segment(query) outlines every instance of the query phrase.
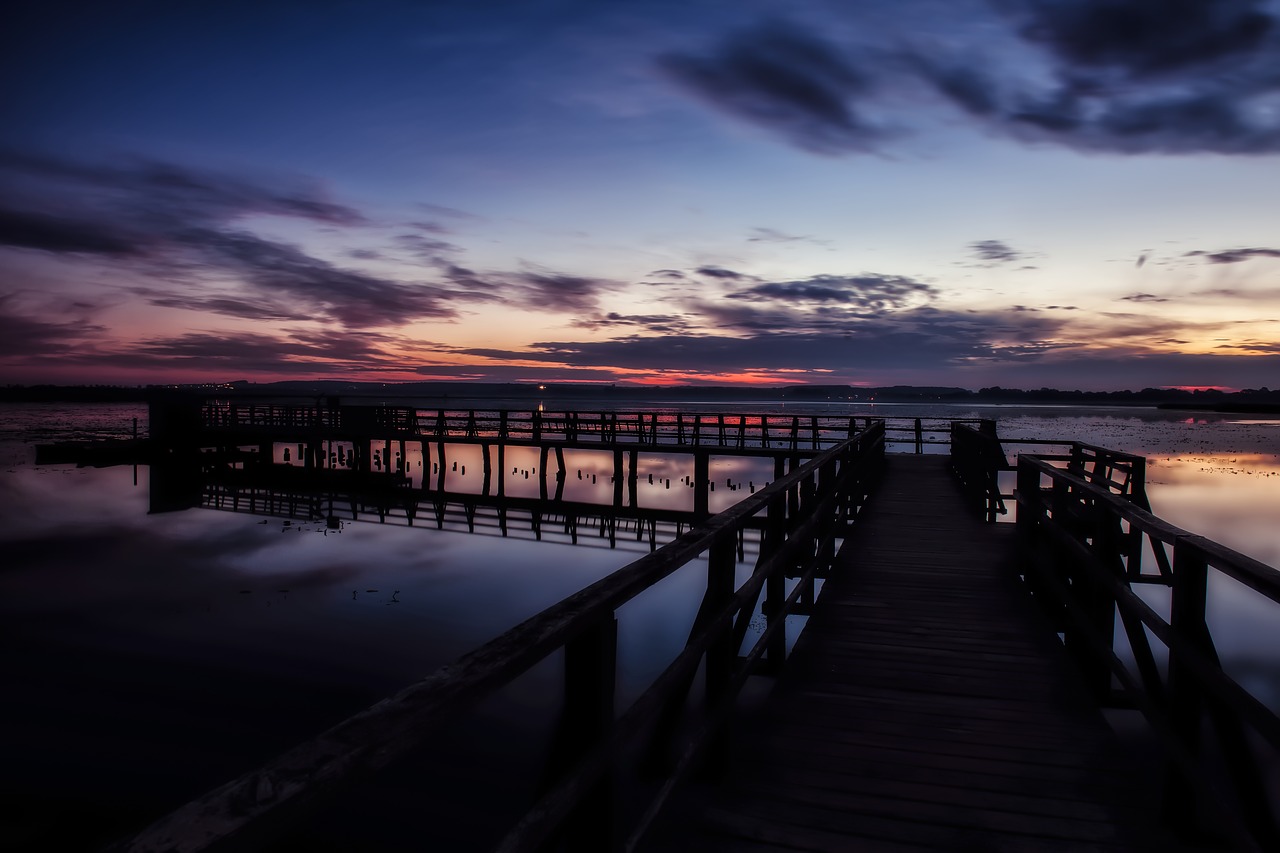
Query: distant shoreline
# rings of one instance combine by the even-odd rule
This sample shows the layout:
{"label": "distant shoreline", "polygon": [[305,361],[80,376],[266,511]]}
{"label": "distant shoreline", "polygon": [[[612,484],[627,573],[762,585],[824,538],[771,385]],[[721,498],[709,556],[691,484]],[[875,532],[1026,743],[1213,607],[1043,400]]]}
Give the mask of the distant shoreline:
{"label": "distant shoreline", "polygon": [[281,398],[336,398],[349,401],[410,399],[427,400],[446,408],[464,401],[535,405],[549,401],[574,406],[623,403],[774,403],[1012,405],[1046,405],[1140,407],[1231,414],[1280,415],[1280,392],[1262,388],[1235,392],[1149,388],[1138,391],[1084,391],[1043,388],[1028,390],[995,387],[973,390],[955,387],[919,386],[858,387],[837,385],[761,386],[727,385],[675,386],[485,383],[364,383],[333,381],[287,381],[257,384],[238,382],[215,385],[142,386],[78,385],[11,385],[0,388],[0,402],[115,403],[144,403],[161,396],[190,395],[248,399]]}
{"label": "distant shoreline", "polygon": [[1167,403],[1158,405],[1157,408],[1164,410],[1179,410],[1231,414],[1280,415],[1280,404],[1266,403],[1214,403],[1206,404],[1184,403]]}

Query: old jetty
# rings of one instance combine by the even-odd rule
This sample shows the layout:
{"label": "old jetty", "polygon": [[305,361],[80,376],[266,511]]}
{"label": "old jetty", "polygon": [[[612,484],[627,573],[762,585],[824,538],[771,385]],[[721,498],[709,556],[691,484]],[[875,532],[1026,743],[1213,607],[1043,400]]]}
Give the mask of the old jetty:
{"label": "old jetty", "polygon": [[[1151,515],[1145,496],[1145,459],[1078,442],[1001,442],[994,422],[947,423],[739,414],[431,411],[318,403],[299,406],[202,401],[164,404],[152,411],[153,509],[193,506],[442,525],[452,511],[472,527],[484,516],[505,536],[518,516],[526,529],[575,535],[584,520],[613,541],[623,529],[649,539],[649,552],[424,679],[176,810],[117,846],[132,851],[252,850],[284,843],[344,792],[430,743],[434,733],[551,655],[563,658],[563,694],[543,783],[498,844],[498,850],[1017,850],[1280,849],[1276,795],[1280,717],[1224,672],[1205,621],[1206,603],[1218,574],[1280,603],[1280,572]],[[685,566],[705,574],[700,608],[683,649],[633,703],[617,705],[618,608]],[[637,455],[687,454],[694,500],[688,511],[645,509],[636,499]],[[556,492],[567,475],[562,453],[574,447],[609,452],[614,460],[611,501],[570,505]],[[710,512],[709,459],[726,454],[770,457],[775,477],[718,512]],[[1120,708],[1140,711],[1161,747],[1158,759],[1136,769],[1125,762],[1101,711]],[[450,446],[483,445],[484,485],[465,494],[450,491],[445,463]],[[538,499],[508,497],[505,451],[537,448]],[[404,467],[414,444],[427,462],[416,485]],[[788,614],[810,616],[789,654]],[[1164,588],[1165,608],[1138,594],[1145,584]],[[764,682],[772,688],[744,708],[737,697]],[[287,467],[277,461],[280,445],[300,450]]]}

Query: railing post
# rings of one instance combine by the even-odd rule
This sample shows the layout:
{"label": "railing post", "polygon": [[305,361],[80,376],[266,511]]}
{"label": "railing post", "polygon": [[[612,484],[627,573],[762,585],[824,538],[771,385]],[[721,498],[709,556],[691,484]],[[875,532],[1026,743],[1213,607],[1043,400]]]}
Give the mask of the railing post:
{"label": "railing post", "polygon": [[1040,562],[1039,528],[1044,512],[1044,494],[1040,485],[1041,475],[1030,459],[1019,457],[1015,485],[1017,507],[1016,526],[1017,550],[1021,567],[1028,589],[1044,610],[1054,614],[1056,631],[1058,605],[1047,596],[1044,585],[1040,580],[1040,572],[1051,570]]}
{"label": "railing post", "polygon": [[694,514],[700,520],[706,518],[709,514],[709,453],[705,451],[696,451],[694,455],[694,473],[693,477],[694,489]]}
{"label": "railing post", "polygon": [[914,423],[914,432],[915,454],[923,454],[923,433],[922,422],[920,418],[915,418]]}
{"label": "railing post", "polygon": [[[1114,648],[1115,622],[1115,602],[1104,583],[1087,570],[1075,572],[1073,589],[1078,589],[1080,597],[1078,603],[1084,610],[1084,615],[1102,643],[1109,648]],[[1110,573],[1122,579],[1124,575],[1120,544],[1119,517],[1111,513],[1106,505],[1095,500],[1090,507],[1090,522],[1093,553],[1099,570]],[[1080,658],[1085,682],[1101,706],[1110,704],[1111,672],[1106,660],[1099,655],[1087,652],[1082,641]]]}
{"label": "railing post", "polygon": [[[726,531],[713,542],[708,555],[708,587],[705,601],[710,613],[716,613],[727,604],[734,594],[736,561],[735,538],[732,531]],[[734,634],[731,623],[723,629],[707,650],[705,670],[706,699],[709,712],[713,713],[716,706],[727,699],[738,651],[734,644]],[[711,777],[717,777],[728,766],[730,747],[728,719],[709,737],[705,753],[704,772]]]}
{"label": "railing post", "polygon": [[[787,534],[787,506],[784,497],[778,494],[768,504],[766,525],[759,559],[763,562],[783,547]],[[785,566],[779,565],[767,576],[765,587],[766,593],[761,607],[767,626],[780,619],[785,619],[783,608],[786,596],[785,581]],[[785,625],[781,625],[771,639],[766,651],[768,671],[775,674],[781,671],[786,655],[786,636]]]}
{"label": "railing post", "polygon": [[[605,738],[613,725],[616,682],[617,621],[612,613],[565,646],[564,706],[551,767],[552,784],[572,768],[575,763]],[[614,775],[609,771],[566,819],[564,839],[566,849],[583,853],[614,850]]]}
{"label": "railing post", "polygon": [[[1207,563],[1203,554],[1187,541],[1180,539],[1174,543],[1173,583],[1171,588],[1170,623],[1176,637],[1203,646],[1208,631],[1205,621],[1207,590]],[[1186,665],[1178,649],[1170,648],[1168,665],[1168,689],[1171,723],[1186,752],[1195,760],[1199,761],[1204,701],[1203,694],[1190,667]],[[1163,805],[1166,819],[1180,831],[1194,830],[1197,824],[1193,782],[1171,767],[1168,774]]]}

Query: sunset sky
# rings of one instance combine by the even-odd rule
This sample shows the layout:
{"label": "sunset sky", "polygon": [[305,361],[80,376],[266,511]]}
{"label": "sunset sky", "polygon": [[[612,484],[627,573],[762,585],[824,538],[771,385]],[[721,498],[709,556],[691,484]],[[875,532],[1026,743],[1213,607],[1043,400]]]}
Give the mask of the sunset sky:
{"label": "sunset sky", "polygon": [[1280,386],[1280,0],[847,0],[612,2],[52,2],[7,11],[0,55],[0,383],[75,382],[144,383],[317,378],[681,384],[708,382],[903,384],[1111,389],[1174,385]]}

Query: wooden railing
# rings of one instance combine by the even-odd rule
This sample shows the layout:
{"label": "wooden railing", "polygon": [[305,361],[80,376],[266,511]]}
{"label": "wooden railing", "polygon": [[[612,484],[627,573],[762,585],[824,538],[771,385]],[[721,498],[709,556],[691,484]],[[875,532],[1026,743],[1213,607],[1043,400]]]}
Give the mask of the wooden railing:
{"label": "wooden railing", "polygon": [[419,433],[425,438],[488,438],[500,441],[524,441],[536,443],[550,441],[701,447],[710,446],[740,449],[824,450],[850,437],[867,424],[853,417],[674,412],[574,411],[417,411]]}
{"label": "wooden railing", "polygon": [[[1280,572],[1208,539],[1188,533],[1153,516],[1138,498],[1144,468],[1135,459],[1081,445],[1064,470],[1043,458],[1021,455],[1017,470],[1018,535],[1020,559],[1027,585],[1051,614],[1093,691],[1102,702],[1117,700],[1141,710],[1163,741],[1172,764],[1165,799],[1170,818],[1183,824],[1195,822],[1199,804],[1214,802],[1227,815],[1236,817],[1237,842],[1263,850],[1280,850],[1276,780],[1267,776],[1280,758],[1280,717],[1225,673],[1205,619],[1210,575],[1215,573],[1251,588],[1273,604],[1280,604]],[[1133,584],[1160,583],[1172,590],[1167,618],[1134,592]],[[1132,667],[1117,655],[1114,646],[1117,611],[1133,657]],[[1151,643],[1159,643],[1167,653],[1167,668],[1161,669]],[[1224,775],[1232,794],[1222,798],[1217,790],[1219,777]],[[1112,678],[1122,691],[1113,695]]]}
{"label": "wooden railing", "polygon": [[[779,667],[786,655],[786,615],[812,603],[815,581],[829,569],[839,540],[858,515],[883,467],[884,425],[876,423],[661,548],[567,598],[436,673],[247,774],[185,805],[118,847],[130,851],[194,851],[234,844],[237,849],[257,849],[284,835],[288,826],[346,786],[427,742],[434,724],[463,713],[561,648],[565,654],[564,704],[549,763],[554,780],[499,846],[504,851],[536,850],[553,837],[572,850],[602,851],[635,845],[678,780],[699,763],[716,763],[726,758],[725,721],[738,691],[751,673]],[[706,555],[707,589],[684,649],[625,712],[615,715],[617,608],[701,556]],[[645,772],[657,774],[651,800],[631,826],[616,825],[614,781],[637,743],[643,755],[667,757],[646,763]],[[735,590],[735,563],[739,532],[763,516],[765,523],[758,559],[749,578]],[[762,593],[766,626],[749,650],[740,651]],[[695,703],[688,698],[699,669],[705,674],[704,699]],[[789,593],[786,578],[798,578]]]}
{"label": "wooden railing", "polygon": [[210,429],[311,429],[354,432],[373,429],[422,440],[455,440],[541,443],[550,442],[622,444],[793,451],[809,454],[828,449],[876,421],[884,422],[887,447],[920,454],[949,445],[952,423],[981,424],[980,419],[965,419],[796,414],[623,411],[468,410],[428,409],[400,406],[339,405],[335,402],[308,404],[251,404],[226,400],[206,400],[201,407],[201,423]]}
{"label": "wooden railing", "polygon": [[1018,470],[1017,464],[1009,461],[1009,449],[1060,447],[1065,452],[1033,454],[1044,463],[1054,463],[1089,482],[1124,498],[1145,509],[1150,508],[1145,488],[1146,458],[1138,455],[1116,451],[1082,442],[1041,439],[1002,439],[998,436],[995,421],[980,420],[975,428],[970,421],[955,421],[951,423],[950,466],[960,483],[969,505],[989,522],[995,522],[1008,513],[1007,501],[1014,499],[1014,493],[1002,491],[1001,474]]}
{"label": "wooden railing", "polygon": [[1008,463],[997,434],[995,421],[982,421],[977,428],[962,422],[952,422],[950,434],[950,467],[960,484],[966,500],[974,511],[991,523],[1007,512],[1004,501],[1005,497],[1000,491],[999,472],[1008,469]]}

